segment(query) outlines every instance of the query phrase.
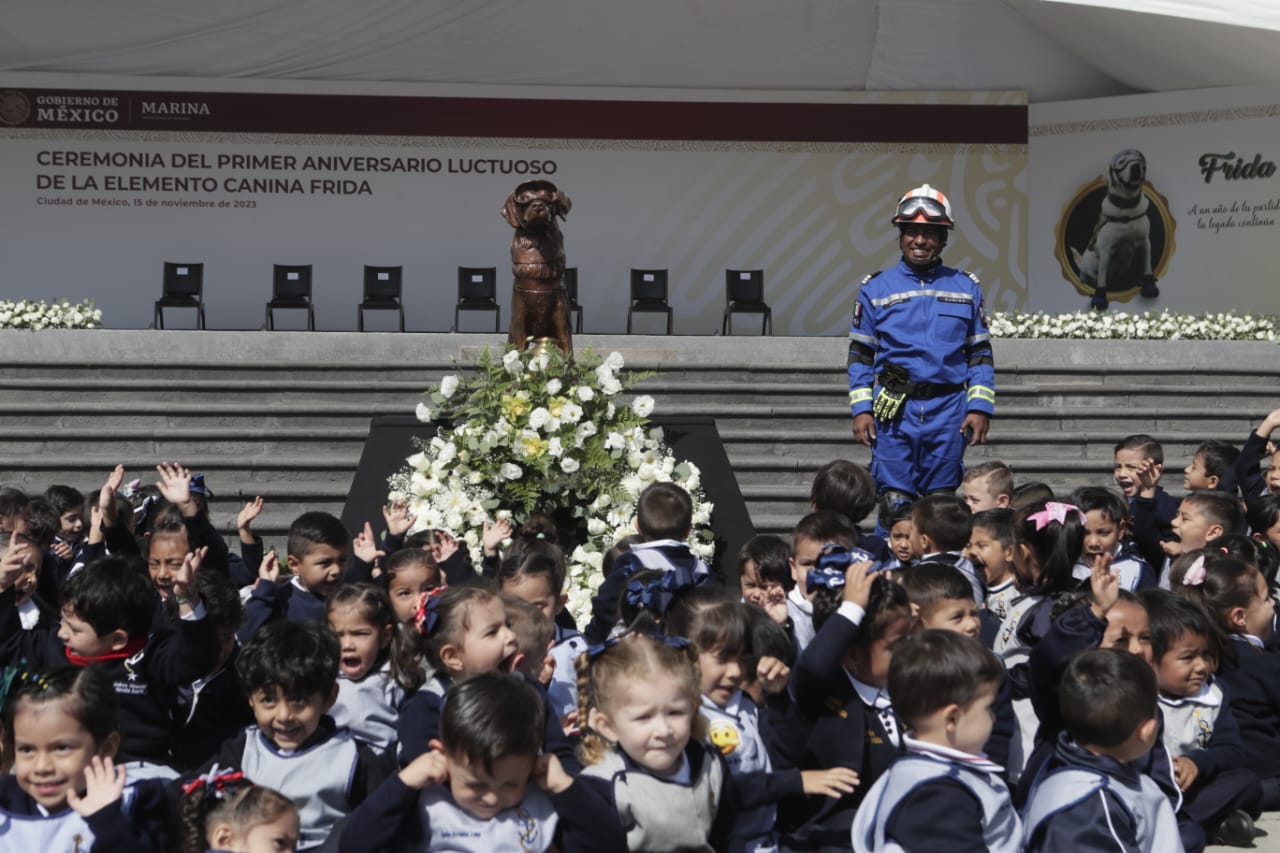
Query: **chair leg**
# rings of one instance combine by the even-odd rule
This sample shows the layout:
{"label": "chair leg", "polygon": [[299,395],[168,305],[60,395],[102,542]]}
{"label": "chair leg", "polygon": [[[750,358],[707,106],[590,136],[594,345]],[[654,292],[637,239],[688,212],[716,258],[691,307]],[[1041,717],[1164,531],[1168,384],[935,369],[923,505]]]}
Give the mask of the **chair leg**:
{"label": "chair leg", "polygon": [[267,330],[274,330],[273,319],[273,314],[272,310],[269,306],[266,310],[266,326]]}
{"label": "chair leg", "polygon": [[198,328],[202,330],[206,329],[205,311],[202,305],[197,308],[197,318]]}
{"label": "chair leg", "polygon": [[363,308],[358,306],[357,313],[357,332],[364,332],[363,315]]}
{"label": "chair leg", "polygon": [[315,327],[314,320],[314,311],[312,307],[308,306],[307,310],[308,316],[307,327],[308,331],[314,331]]}
{"label": "chair leg", "polygon": [[766,334],[771,337],[773,333],[772,324],[771,311],[765,311],[762,327],[762,334]]}
{"label": "chair leg", "polygon": [[722,322],[722,336],[726,336],[732,333],[732,312],[726,308]]}
{"label": "chair leg", "polygon": [[405,332],[405,326],[404,311],[402,307],[399,310],[399,328],[400,332]]}
{"label": "chair leg", "polygon": [[495,308],[494,312],[495,316],[495,327],[494,332],[496,334],[500,332],[501,320],[501,312],[500,308]]}
{"label": "chair leg", "polygon": [[627,317],[627,334],[632,334],[632,328],[633,314],[629,309]]}
{"label": "chair leg", "polygon": [[672,309],[668,309],[666,313],[666,317],[667,321],[666,326],[666,333],[669,337],[672,333],[673,315]]}
{"label": "chair leg", "polygon": [[154,328],[159,329],[163,329],[163,319],[162,308],[158,304],[155,308],[155,313]]}
{"label": "chair leg", "polygon": [[455,323],[453,329],[450,331],[457,332],[460,325],[460,309],[455,307]]}

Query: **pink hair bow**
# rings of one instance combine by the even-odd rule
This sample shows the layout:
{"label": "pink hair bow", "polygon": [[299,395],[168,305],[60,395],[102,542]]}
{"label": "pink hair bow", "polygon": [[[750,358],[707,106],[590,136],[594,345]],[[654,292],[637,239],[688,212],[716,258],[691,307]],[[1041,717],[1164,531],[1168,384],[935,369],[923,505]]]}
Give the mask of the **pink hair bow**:
{"label": "pink hair bow", "polygon": [[1199,586],[1206,580],[1206,574],[1205,561],[1203,556],[1198,556],[1192,564],[1188,567],[1183,576],[1182,583],[1185,586]]}
{"label": "pink hair bow", "polygon": [[1069,513],[1078,515],[1079,511],[1076,506],[1065,503],[1051,501],[1046,503],[1045,508],[1039,512],[1029,515],[1028,520],[1035,522],[1035,530],[1038,531],[1052,523],[1065,524]]}

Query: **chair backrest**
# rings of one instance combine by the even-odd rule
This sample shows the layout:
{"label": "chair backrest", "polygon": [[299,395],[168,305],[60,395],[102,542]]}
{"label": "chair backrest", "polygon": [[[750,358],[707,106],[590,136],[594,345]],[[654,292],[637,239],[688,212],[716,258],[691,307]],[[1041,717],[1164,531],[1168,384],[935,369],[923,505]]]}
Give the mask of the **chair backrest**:
{"label": "chair backrest", "polygon": [[310,298],[312,285],[312,265],[283,265],[275,264],[273,268],[273,298],[290,298],[303,297]]}
{"label": "chair backrest", "polygon": [[163,296],[198,296],[202,295],[203,263],[179,263],[165,262],[163,276]]}
{"label": "chair backrest", "polygon": [[666,302],[668,293],[668,271],[664,269],[631,269],[631,298],[633,302],[640,301],[655,301]]}
{"label": "chair backrest", "polygon": [[564,269],[563,282],[567,299],[570,304],[576,304],[578,292],[578,272],[577,268],[568,268]]}
{"label": "chair backrest", "polygon": [[386,297],[400,298],[402,294],[402,266],[374,266],[364,265],[364,298],[377,297],[388,298]]}
{"label": "chair backrest", "polygon": [[459,301],[479,301],[483,300],[494,301],[496,297],[496,267],[488,267],[480,268],[458,266],[458,295]]}
{"label": "chair backrest", "polygon": [[731,302],[762,303],[764,298],[763,285],[763,270],[740,270],[726,269],[726,301]]}

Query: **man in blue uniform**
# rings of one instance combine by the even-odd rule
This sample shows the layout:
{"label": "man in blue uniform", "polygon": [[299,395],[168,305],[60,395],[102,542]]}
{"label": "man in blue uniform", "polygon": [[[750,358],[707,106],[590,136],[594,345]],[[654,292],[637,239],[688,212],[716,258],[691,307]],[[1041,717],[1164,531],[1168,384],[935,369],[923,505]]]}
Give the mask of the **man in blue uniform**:
{"label": "man in blue uniform", "polygon": [[925,184],[904,194],[892,222],[899,227],[902,258],[897,266],[864,278],[856,300],[850,333],[848,369],[854,438],[873,449],[871,468],[885,509],[930,493],[953,493],[962,484],[964,447],[985,442],[994,405],[994,363],[983,308],[982,292],[976,275],[942,265],[940,256],[954,223],[949,202],[942,193]]}

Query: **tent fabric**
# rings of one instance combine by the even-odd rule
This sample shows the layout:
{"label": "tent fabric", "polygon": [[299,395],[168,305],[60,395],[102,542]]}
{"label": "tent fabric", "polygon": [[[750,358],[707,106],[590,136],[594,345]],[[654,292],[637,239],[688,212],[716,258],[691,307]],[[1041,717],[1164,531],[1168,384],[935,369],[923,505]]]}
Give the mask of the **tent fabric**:
{"label": "tent fabric", "polygon": [[[255,78],[570,86],[808,91],[1025,90],[1033,102],[1245,83],[1280,83],[1280,52],[1273,48],[1280,14],[1221,0],[1130,0],[1123,2],[1044,0],[647,0],[643,3],[601,3],[596,0],[363,0],[223,0],[16,0],[0,19],[0,71],[215,78]],[[1243,26],[1247,11],[1259,21],[1255,27]]]}

